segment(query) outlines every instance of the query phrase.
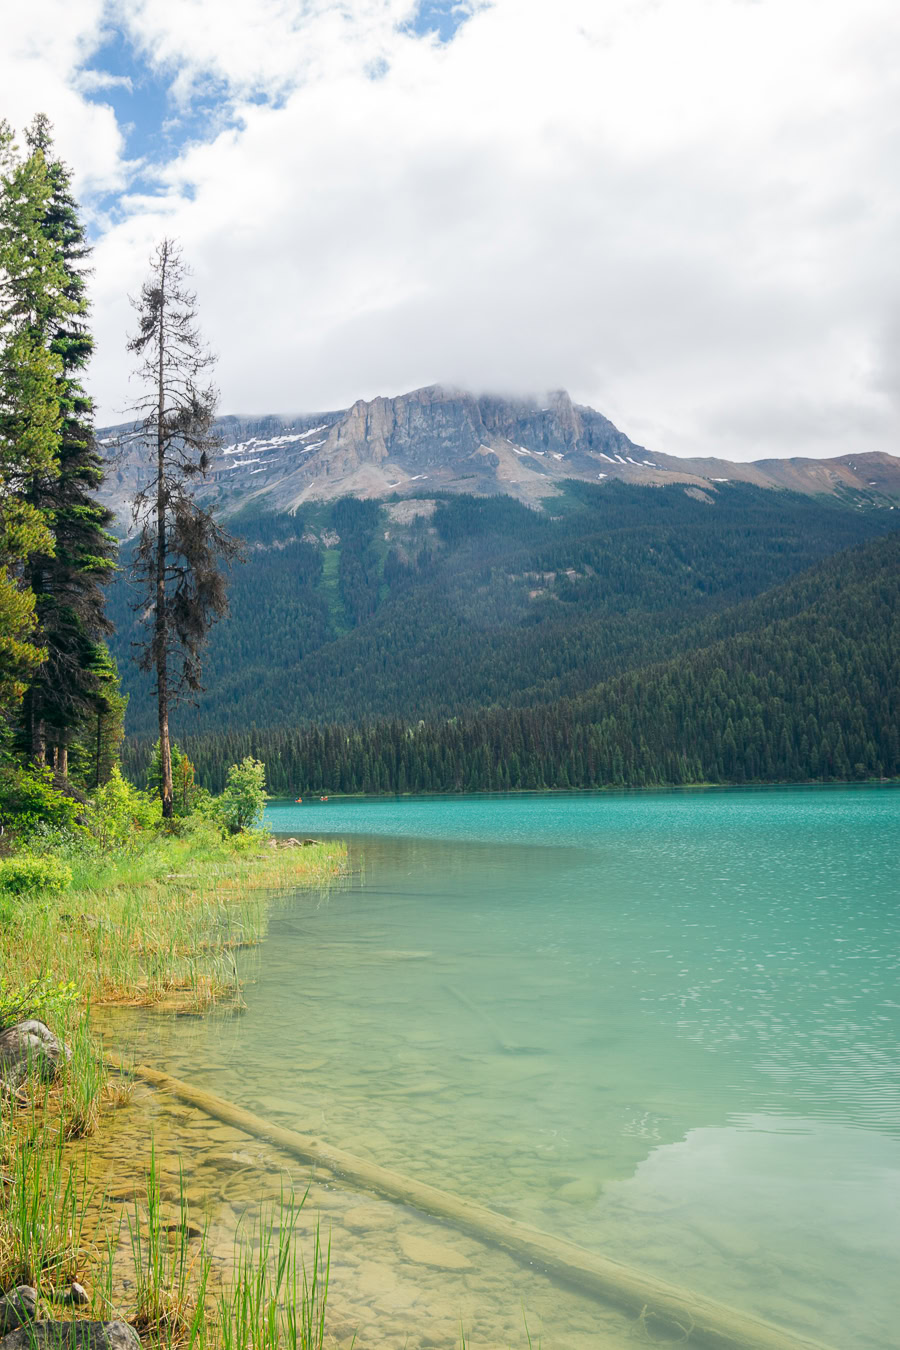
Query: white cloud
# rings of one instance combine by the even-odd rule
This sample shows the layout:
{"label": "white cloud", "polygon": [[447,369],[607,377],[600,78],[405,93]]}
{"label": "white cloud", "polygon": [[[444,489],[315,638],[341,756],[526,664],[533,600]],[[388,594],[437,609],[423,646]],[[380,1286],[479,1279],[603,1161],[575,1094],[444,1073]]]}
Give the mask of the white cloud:
{"label": "white cloud", "polygon": [[101,71],[87,69],[78,72],[74,81],[75,87],[80,91],[87,94],[115,88],[121,88],[133,93],[133,82],[130,76],[116,75]]}
{"label": "white cloud", "polygon": [[6,6],[3,15],[3,40],[0,52],[0,114],[21,132],[38,112],[46,113],[54,124],[57,149],[73,168],[76,190],[83,194],[117,190],[124,182],[122,137],[111,109],[89,102],[84,96],[92,86],[82,67],[102,40],[104,0],[30,0],[25,4]]}
{"label": "white cloud", "polygon": [[[195,269],[203,326],[218,352],[224,410],[253,411],[328,407],[437,380],[513,391],[565,385],[653,449],[744,458],[896,448],[899,410],[896,148],[900,12],[882,0],[620,0],[499,0],[478,9],[449,45],[417,38],[401,28],[414,14],[413,0],[269,0],[241,6],[210,0],[120,0],[110,10],[173,89],[182,117],[215,90],[219,124],[159,169],[160,196],[127,196],[96,251],[95,309],[100,347],[93,380],[107,415],[126,404],[126,292],[138,290],[152,245],[163,231],[179,236]],[[48,65],[71,97],[79,55],[102,21],[98,5],[76,0],[85,21]],[[119,149],[100,157],[108,175],[121,170]]]}
{"label": "white cloud", "polygon": [[264,91],[270,96],[282,95],[307,79],[331,79],[347,70],[358,70],[390,44],[396,28],[416,10],[415,0],[274,0],[255,0],[251,3],[222,5],[218,0],[121,0],[117,7],[133,38],[154,65],[172,72],[177,96],[184,102],[214,79],[234,94]]}

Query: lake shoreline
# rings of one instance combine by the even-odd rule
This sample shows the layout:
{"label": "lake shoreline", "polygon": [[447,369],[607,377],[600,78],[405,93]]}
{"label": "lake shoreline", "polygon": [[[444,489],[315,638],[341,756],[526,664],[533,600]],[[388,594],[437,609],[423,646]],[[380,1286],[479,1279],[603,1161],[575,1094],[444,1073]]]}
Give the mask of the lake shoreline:
{"label": "lake shoreline", "polygon": [[611,785],[529,788],[434,790],[425,789],[402,792],[363,792],[353,793],[312,791],[300,799],[285,795],[275,794],[269,799],[274,802],[318,806],[333,801],[383,800],[405,800],[419,797],[454,800],[462,797],[485,798],[508,798],[587,796],[626,796],[648,794],[689,794],[695,792],[769,791],[787,788],[844,789],[900,786],[900,777],[893,778],[806,780],[769,780],[754,782],[699,782],[677,784]]}
{"label": "lake shoreline", "polygon": [[[153,1346],[169,1346],[173,1331],[187,1331],[186,1318],[205,1320],[204,1247],[188,1249],[188,1236],[199,1232],[184,1203],[164,1214],[155,1197],[159,1184],[152,1153],[148,1173],[134,1172],[134,1210],[120,1212],[118,1222],[95,1215],[96,1199],[78,1179],[102,1136],[115,1131],[115,1114],[130,1098],[130,1074],[111,1074],[106,1053],[96,1043],[91,1024],[91,1008],[144,1008],[162,1015],[200,1015],[221,1004],[241,1008],[241,985],[233,953],[258,944],[266,933],[266,903],[273,894],[302,887],[323,888],[343,872],[346,851],[339,843],[310,842],[309,847],[282,847],[266,835],[222,837],[216,830],[196,830],[152,836],[139,857],[105,857],[80,868],[72,886],[0,925],[0,971],[15,970],[25,998],[44,999],[40,1011],[68,1053],[38,1072],[28,1063],[14,1087],[6,1089],[12,1109],[1,1112],[0,1151],[5,1183],[0,1206],[0,1292],[32,1288],[29,1316],[109,1321],[112,1307]],[[112,1248],[122,1235],[124,1229],[138,1242],[131,1293],[113,1281]],[[163,1260],[165,1228],[182,1232],[180,1269]],[[218,1293],[220,1319],[229,1295]],[[188,1273],[199,1263],[199,1285]],[[100,1227],[88,1241],[87,1231],[95,1221]],[[298,1308],[298,1285],[291,1306]]]}

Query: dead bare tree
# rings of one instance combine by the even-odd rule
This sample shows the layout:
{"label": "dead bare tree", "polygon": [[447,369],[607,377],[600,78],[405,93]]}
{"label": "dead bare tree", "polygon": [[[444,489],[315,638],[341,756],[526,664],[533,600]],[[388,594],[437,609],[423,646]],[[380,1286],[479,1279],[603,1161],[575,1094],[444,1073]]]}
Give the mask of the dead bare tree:
{"label": "dead bare tree", "polygon": [[201,689],[201,652],[211,626],[228,611],[224,567],[240,556],[240,542],[227,533],[196,497],[196,489],[208,471],[210,454],[218,442],[212,430],[218,391],[203,379],[215,360],[201,338],[197,323],[196,294],[187,286],[188,269],[177,244],[164,238],[151,257],[151,272],[138,298],[131,301],[138,314],[138,329],[127,345],[140,359],[136,372],[146,392],[133,406],[148,453],[149,479],[134,499],[133,515],[139,530],[131,572],[142,593],[136,605],[149,629],[146,639],[138,644],[140,668],[153,672],[158,705],[163,817],[171,818],[174,808],[169,723],[170,708]]}

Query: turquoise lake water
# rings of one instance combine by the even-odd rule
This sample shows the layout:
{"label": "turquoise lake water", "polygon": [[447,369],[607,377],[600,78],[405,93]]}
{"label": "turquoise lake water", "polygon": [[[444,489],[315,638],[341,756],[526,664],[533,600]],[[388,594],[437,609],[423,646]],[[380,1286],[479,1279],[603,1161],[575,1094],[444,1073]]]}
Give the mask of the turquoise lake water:
{"label": "turquoise lake water", "polygon": [[[893,788],[791,789],[272,803],[267,822],[279,833],[347,838],[353,875],[326,896],[299,895],[275,906],[264,946],[247,960],[246,1014],[189,1028],[171,1043],[170,1062],[177,1070],[181,1051],[207,1067],[209,1085],[263,1114],[665,1278],[841,1347],[886,1350],[898,1344],[897,1270],[900,1265],[900,792]],[[564,1311],[543,1332],[544,1349],[592,1343],[581,1305],[567,1331]],[[502,1306],[507,1292],[499,1278],[490,1297]]]}

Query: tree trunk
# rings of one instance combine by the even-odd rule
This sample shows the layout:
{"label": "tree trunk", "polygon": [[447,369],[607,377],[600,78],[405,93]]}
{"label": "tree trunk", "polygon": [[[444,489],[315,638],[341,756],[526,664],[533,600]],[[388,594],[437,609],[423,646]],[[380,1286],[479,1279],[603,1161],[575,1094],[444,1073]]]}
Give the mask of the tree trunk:
{"label": "tree trunk", "polygon": [[29,753],[34,766],[43,767],[46,762],[46,731],[44,722],[39,713],[39,698],[33,685],[26,694],[24,704],[24,714],[26,738]]}
{"label": "tree trunk", "polygon": [[64,742],[57,747],[57,771],[60,777],[67,780],[68,774],[68,744]]}
{"label": "tree trunk", "polygon": [[158,322],[158,380],[156,426],[157,430],[157,530],[155,638],[160,750],[162,815],[165,820],[174,817],[173,785],[168,710],[168,621],[166,587],[166,499],[165,476],[165,432],[164,428],[165,400],[164,376],[166,271],[167,249],[165,244],[161,272],[161,297]]}

